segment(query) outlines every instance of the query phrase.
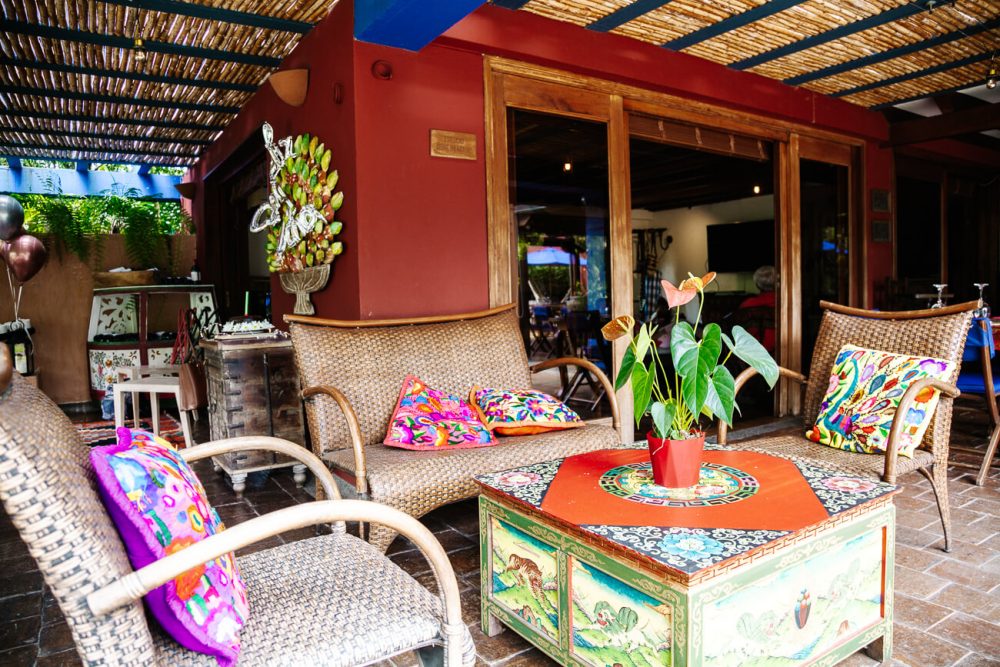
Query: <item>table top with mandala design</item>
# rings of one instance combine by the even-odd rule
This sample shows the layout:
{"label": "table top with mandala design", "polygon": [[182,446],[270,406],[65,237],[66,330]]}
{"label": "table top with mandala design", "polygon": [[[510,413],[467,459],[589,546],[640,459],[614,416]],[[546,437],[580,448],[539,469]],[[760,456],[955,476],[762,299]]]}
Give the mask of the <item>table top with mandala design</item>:
{"label": "table top with mandala design", "polygon": [[674,490],[654,484],[645,443],[639,443],[633,448],[598,451],[475,477],[486,494],[505,498],[634,551],[688,578],[730,559],[755,550],[797,532],[812,528],[861,505],[882,501],[897,490],[894,486],[821,467],[807,459],[786,459],[758,452],[706,445],[698,486]]}

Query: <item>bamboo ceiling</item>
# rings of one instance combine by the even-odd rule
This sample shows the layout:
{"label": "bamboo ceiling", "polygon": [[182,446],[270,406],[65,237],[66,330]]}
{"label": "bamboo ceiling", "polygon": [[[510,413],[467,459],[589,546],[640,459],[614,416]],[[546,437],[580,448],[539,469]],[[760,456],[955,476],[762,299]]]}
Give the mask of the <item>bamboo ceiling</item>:
{"label": "bamboo ceiling", "polygon": [[[39,157],[84,162],[101,161],[189,166],[313,25],[325,17],[336,0],[0,0],[4,38],[0,42],[0,154],[16,157]],[[134,39],[143,39],[145,60],[137,57]]]}
{"label": "bamboo ceiling", "polygon": [[929,12],[927,0],[681,0],[494,0],[497,5],[526,11],[597,30],[621,34],[836,97],[867,107],[881,108],[897,103],[983,84],[987,77],[990,56],[1000,49],[1000,0],[937,0]]}

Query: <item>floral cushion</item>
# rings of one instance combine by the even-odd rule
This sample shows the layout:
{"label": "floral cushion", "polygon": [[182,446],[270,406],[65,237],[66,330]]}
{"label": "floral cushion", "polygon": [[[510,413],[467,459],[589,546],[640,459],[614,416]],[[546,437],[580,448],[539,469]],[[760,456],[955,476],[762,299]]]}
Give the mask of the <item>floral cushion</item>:
{"label": "floral cushion", "polygon": [[[121,536],[133,567],[138,569],[224,530],[224,526],[215,510],[209,505],[202,485],[189,466],[166,441],[147,432],[118,428],[118,444],[93,448],[90,459],[97,477],[99,493]],[[214,656],[222,667],[235,664],[240,650],[239,632],[249,618],[246,592],[233,554],[229,553],[183,574],[146,595],[144,599],[151,614],[176,641],[188,649]]]}
{"label": "floral cushion", "polygon": [[470,393],[470,400],[477,408],[488,427],[496,433],[502,435],[528,435],[553,430],[581,427],[585,424],[576,413],[562,402],[546,393],[534,390],[515,390],[473,387]]}
{"label": "floral cushion", "polygon": [[[947,379],[954,369],[955,363],[939,359],[915,357],[845,345],[836,356],[827,391],[822,401],[816,423],[805,435],[810,440],[836,448],[855,452],[878,454],[886,451],[890,429],[902,396],[912,383],[924,378]],[[906,414],[898,449],[900,455],[910,457],[921,441],[934,413],[939,397],[939,391],[929,388],[920,392]]]}
{"label": "floral cushion", "polygon": [[477,413],[461,398],[431,388],[413,375],[406,376],[384,441],[385,445],[415,450],[431,450],[481,447],[496,444],[493,435],[480,419]]}

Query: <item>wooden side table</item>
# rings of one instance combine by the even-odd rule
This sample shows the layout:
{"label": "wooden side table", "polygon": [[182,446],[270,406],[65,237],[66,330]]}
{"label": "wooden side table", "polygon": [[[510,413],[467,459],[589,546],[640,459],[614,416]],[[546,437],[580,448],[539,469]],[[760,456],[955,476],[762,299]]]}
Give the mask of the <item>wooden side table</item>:
{"label": "wooden side table", "polygon": [[[248,338],[202,340],[198,345],[205,350],[205,365],[208,393],[208,409],[212,440],[253,435],[274,436],[302,444],[305,440],[302,403],[291,343],[288,339],[263,340]],[[215,467],[228,475],[237,494],[243,493],[248,473],[292,466],[295,483],[300,486],[304,483],[306,467],[292,459],[269,452],[255,451],[229,453],[212,459]]]}

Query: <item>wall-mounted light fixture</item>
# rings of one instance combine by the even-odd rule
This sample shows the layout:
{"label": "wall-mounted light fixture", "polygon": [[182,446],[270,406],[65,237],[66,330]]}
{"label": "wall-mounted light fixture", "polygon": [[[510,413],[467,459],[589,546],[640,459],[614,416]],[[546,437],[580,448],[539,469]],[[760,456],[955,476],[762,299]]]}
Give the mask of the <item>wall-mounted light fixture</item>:
{"label": "wall-mounted light fixture", "polygon": [[293,107],[298,107],[303,104],[308,90],[309,70],[305,68],[299,68],[274,72],[269,76],[268,81],[276,94],[283,102]]}
{"label": "wall-mounted light fixture", "polygon": [[572,162],[568,161],[563,163],[563,171],[568,173],[572,171],[573,167],[573,166]]}
{"label": "wall-mounted light fixture", "polygon": [[753,188],[753,193],[758,196],[761,192],[761,187],[758,185],[754,185]]}
{"label": "wall-mounted light fixture", "polygon": [[145,48],[143,38],[136,37],[133,41],[134,60],[138,63],[144,63],[147,58],[147,52]]}
{"label": "wall-mounted light fixture", "polygon": [[376,79],[385,80],[391,80],[393,76],[393,67],[387,60],[375,60],[371,67],[371,73]]}
{"label": "wall-mounted light fixture", "polygon": [[997,87],[998,83],[998,72],[995,60],[995,54],[991,58],[986,85],[988,89],[993,89]]}

